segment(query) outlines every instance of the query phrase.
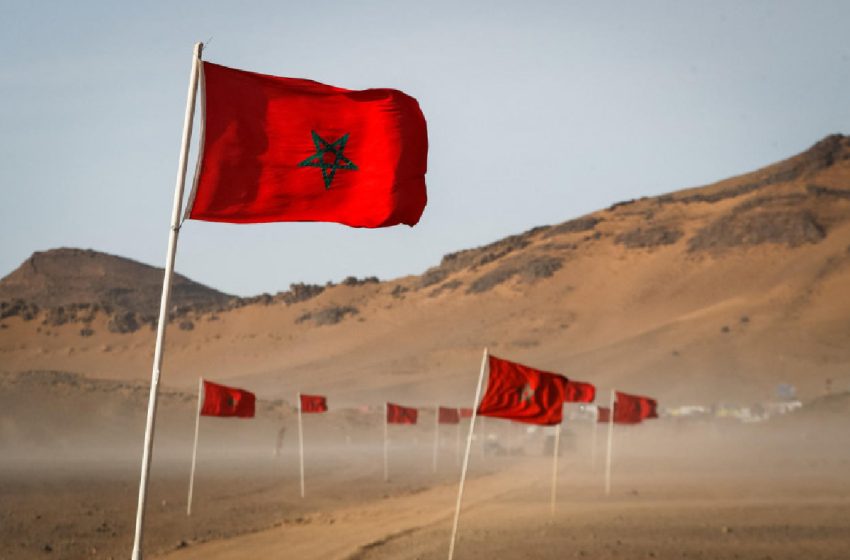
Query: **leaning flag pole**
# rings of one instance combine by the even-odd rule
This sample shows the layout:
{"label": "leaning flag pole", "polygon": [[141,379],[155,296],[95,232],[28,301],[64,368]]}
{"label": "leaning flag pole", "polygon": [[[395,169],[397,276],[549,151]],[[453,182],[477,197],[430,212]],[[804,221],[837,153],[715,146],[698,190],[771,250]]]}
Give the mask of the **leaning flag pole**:
{"label": "leaning flag pole", "polygon": [[557,489],[558,462],[559,458],[559,446],[561,431],[561,425],[560,423],[556,425],[555,436],[553,448],[553,463],[552,480],[550,504],[550,516],[554,516],[556,503]]}
{"label": "leaning flag pole", "polygon": [[611,490],[611,478],[612,456],[612,446],[614,419],[615,393],[613,389],[611,392],[610,408],[608,426],[607,454],[606,459],[605,495],[609,497]]}
{"label": "leaning flag pole", "polygon": [[305,497],[304,463],[303,429],[301,393],[299,392],[297,395],[298,423],[299,451],[300,484],[300,493],[301,499]]}
{"label": "leaning flag pole", "polygon": [[152,453],[159,382],[163,358],[162,354],[178,236],[189,148],[191,136],[200,63],[203,47],[203,43],[196,43],[194,47],[192,67],[190,76],[176,183],[165,268],[153,364],[144,442],[132,559],[141,560],[145,508]]}
{"label": "leaning flag pole", "polygon": [[472,410],[466,448],[462,468],[455,513],[453,522],[448,559],[452,560],[454,551],[464,488],[465,480],[467,472],[474,428],[477,415],[477,409],[482,387],[484,374],[488,359],[488,351],[485,347],[483,354],[479,377],[474,400]]}
{"label": "leaning flag pole", "polygon": [[203,378],[199,377],[198,398],[198,405],[194,437],[194,441],[190,476],[187,503],[187,516],[191,515],[193,496],[194,477],[195,473],[198,442],[199,430],[199,424],[203,402]]}

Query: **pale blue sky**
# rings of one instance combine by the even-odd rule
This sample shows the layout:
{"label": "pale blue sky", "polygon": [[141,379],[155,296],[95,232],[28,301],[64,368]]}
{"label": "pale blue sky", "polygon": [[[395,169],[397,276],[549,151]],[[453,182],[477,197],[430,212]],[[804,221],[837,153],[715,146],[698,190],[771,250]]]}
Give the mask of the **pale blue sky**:
{"label": "pale blue sky", "polygon": [[62,246],[92,248],[163,266],[192,45],[213,37],[204,57],[225,65],[272,74],[310,78],[348,88],[395,87],[418,98],[429,124],[429,202],[419,226],[363,231],[333,224],[228,225],[188,222],[181,233],[176,270],[206,284],[241,296],[278,291],[297,281],[321,283],[351,275],[390,278],[424,271],[445,253],[481,244],[540,225],[559,222],[626,199],[698,185],[741,173],[799,152],[831,132],[850,132],[850,2],[629,2],[405,2],[400,0],[327,2],[2,2],[0,12],[0,277],[15,269],[31,252]]}

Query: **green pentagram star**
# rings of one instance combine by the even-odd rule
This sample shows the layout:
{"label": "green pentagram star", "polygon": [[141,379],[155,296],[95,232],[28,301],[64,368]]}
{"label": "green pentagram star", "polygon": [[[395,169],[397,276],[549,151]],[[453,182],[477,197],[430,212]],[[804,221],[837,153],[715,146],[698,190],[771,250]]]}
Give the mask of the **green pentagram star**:
{"label": "green pentagram star", "polygon": [[349,159],[344,154],[344,150],[350,134],[347,133],[333,143],[328,142],[319,136],[315,131],[311,131],[313,143],[317,152],[298,164],[299,167],[317,167],[321,169],[326,190],[330,189],[337,170],[341,169],[346,170],[358,170],[357,166]]}

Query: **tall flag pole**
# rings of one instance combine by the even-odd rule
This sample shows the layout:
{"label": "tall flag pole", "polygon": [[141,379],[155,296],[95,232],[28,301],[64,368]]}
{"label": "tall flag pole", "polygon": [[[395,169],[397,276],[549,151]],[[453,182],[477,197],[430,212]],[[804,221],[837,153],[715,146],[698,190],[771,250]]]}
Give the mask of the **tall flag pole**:
{"label": "tall flag pole", "polygon": [[612,455],[613,432],[615,412],[615,391],[611,390],[610,410],[608,424],[608,433],[607,448],[606,465],[605,488],[605,492],[606,496],[609,496],[611,491],[611,477]]}
{"label": "tall flag pole", "polygon": [[550,503],[550,516],[554,516],[556,503],[558,466],[559,454],[559,445],[562,425],[560,423],[556,425],[555,430],[553,450],[553,464],[552,481]]}
{"label": "tall flag pole", "polygon": [[304,465],[303,427],[302,412],[302,405],[301,394],[300,391],[297,395],[298,425],[299,449],[300,488],[300,493],[301,499],[305,497]]}
{"label": "tall flag pole", "polygon": [[485,347],[483,354],[478,382],[472,409],[466,448],[462,467],[455,513],[454,516],[448,558],[449,560],[453,560],[456,538],[463,495],[465,480],[467,472],[474,428],[477,415],[478,403],[480,399],[485,369],[488,362],[488,351]]}
{"label": "tall flag pole", "polygon": [[168,314],[168,310],[179,229],[189,149],[190,144],[200,64],[204,44],[199,42],[194,45],[193,57],[188,90],[174,198],[160,307],[153,364],[142,459],[132,559],[141,560],[145,510],[152,453],[159,383],[163,357],[162,353]]}
{"label": "tall flag pole", "polygon": [[192,502],[193,498],[194,477],[195,473],[199,431],[199,424],[203,402],[203,378],[199,376],[198,397],[198,404],[195,427],[194,440],[191,469],[189,484],[187,503],[187,516],[191,515]]}

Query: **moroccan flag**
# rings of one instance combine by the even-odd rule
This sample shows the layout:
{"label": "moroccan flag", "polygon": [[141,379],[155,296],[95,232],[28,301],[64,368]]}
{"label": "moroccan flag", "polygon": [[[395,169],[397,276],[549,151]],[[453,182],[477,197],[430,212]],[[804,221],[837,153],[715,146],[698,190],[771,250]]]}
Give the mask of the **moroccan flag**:
{"label": "moroccan flag", "polygon": [[454,408],[448,408],[440,406],[438,410],[438,423],[443,424],[458,424],[460,421],[460,415],[458,409]]}
{"label": "moroccan flag", "polygon": [[498,358],[491,355],[489,359],[489,376],[487,389],[478,408],[478,415],[497,417],[533,424],[548,425],[560,424],[562,420],[562,406],[566,399],[568,380],[561,375],[540,370]]}
{"label": "moroccan flag", "polygon": [[401,424],[417,424],[418,409],[407,407],[387,402],[386,417],[388,423]]}
{"label": "moroccan flag", "polygon": [[597,422],[602,423],[606,423],[610,421],[610,408],[602,407],[598,407]]}
{"label": "moroccan flag", "polygon": [[254,417],[255,413],[255,394],[242,389],[225,386],[204,380],[203,384],[204,392],[203,403],[200,414],[204,416],[233,417],[241,417],[245,418]]}
{"label": "moroccan flag", "polygon": [[471,418],[473,413],[473,409],[469,408],[460,408],[459,411],[460,418]]}
{"label": "moroccan flag", "polygon": [[310,395],[300,394],[300,405],[302,413],[322,413],[328,410],[326,397],[318,395]]}
{"label": "moroccan flag", "polygon": [[619,423],[638,423],[645,419],[653,418],[657,418],[657,401],[647,397],[631,395],[619,392],[615,392],[614,422]]}
{"label": "moroccan flag", "polygon": [[375,228],[399,224],[416,225],[427,201],[425,183],[428,143],[425,119],[415,98],[393,89],[347,90],[304,79],[285,78],[238,70],[204,62],[202,72],[204,119],[198,167],[187,210],[188,218],[207,221],[239,223],[306,221],[335,222],[355,227]]}
{"label": "moroccan flag", "polygon": [[575,381],[569,380],[567,384],[565,400],[568,402],[574,402],[591,403],[595,400],[596,390],[595,386],[589,383]]}

